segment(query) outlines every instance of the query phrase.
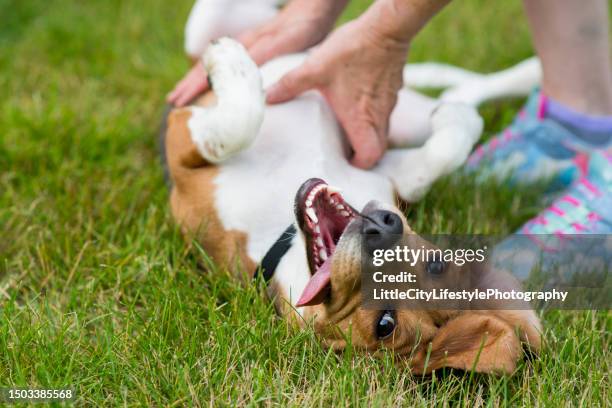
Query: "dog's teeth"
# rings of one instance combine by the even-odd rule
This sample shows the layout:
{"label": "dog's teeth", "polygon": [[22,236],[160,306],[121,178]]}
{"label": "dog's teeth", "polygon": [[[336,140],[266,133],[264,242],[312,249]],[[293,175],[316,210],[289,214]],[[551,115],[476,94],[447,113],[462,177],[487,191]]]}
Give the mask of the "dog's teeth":
{"label": "dog's teeth", "polygon": [[325,187],[325,185],[321,185],[317,186],[308,194],[306,202],[311,204],[308,205],[310,206],[321,189]]}
{"label": "dog's teeth", "polygon": [[324,244],[323,239],[319,236],[318,236],[315,242],[316,242],[317,246],[321,247],[319,248],[324,248]]}
{"label": "dog's teeth", "polygon": [[314,210],[312,207],[310,207],[306,209],[306,213],[311,220],[315,223],[318,223],[318,219]]}
{"label": "dog's teeth", "polygon": [[324,261],[327,260],[327,254],[325,250],[323,249],[321,249],[319,253],[319,257]]}
{"label": "dog's teeth", "polygon": [[307,207],[311,207],[312,205],[312,200],[308,199],[306,201],[306,205]]}
{"label": "dog's teeth", "polygon": [[315,233],[319,234],[321,233],[320,228],[318,225],[319,224],[316,224],[314,229]]}
{"label": "dog's teeth", "polygon": [[351,214],[346,211],[341,211],[340,214],[345,217],[349,217],[350,215]]}
{"label": "dog's teeth", "polygon": [[345,209],[343,205],[342,204],[338,204],[336,207],[337,210],[343,210]]}
{"label": "dog's teeth", "polygon": [[341,189],[330,185],[329,186],[328,184],[327,189],[328,194],[337,193],[341,193]]}

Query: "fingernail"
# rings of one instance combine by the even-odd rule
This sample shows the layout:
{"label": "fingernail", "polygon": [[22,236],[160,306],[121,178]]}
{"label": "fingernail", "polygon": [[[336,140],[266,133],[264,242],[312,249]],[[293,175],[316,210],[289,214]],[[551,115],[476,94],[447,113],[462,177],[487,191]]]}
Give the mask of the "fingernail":
{"label": "fingernail", "polygon": [[266,92],[266,103],[270,104],[274,104],[279,102],[283,100],[284,95],[282,89],[280,91],[278,85],[273,85],[273,86],[269,88]]}

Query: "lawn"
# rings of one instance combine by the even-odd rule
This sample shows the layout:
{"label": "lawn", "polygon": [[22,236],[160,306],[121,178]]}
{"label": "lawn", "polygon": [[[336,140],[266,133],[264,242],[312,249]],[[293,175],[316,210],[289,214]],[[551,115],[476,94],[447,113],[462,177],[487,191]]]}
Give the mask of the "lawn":
{"label": "lawn", "polygon": [[[551,312],[544,315],[545,349],[538,359],[523,364],[512,378],[454,373],[417,378],[391,361],[391,355],[377,361],[349,350],[339,356],[322,349],[311,331],[296,331],[277,318],[261,286],[241,287],[208,261],[204,251],[188,252],[171,219],[155,141],[165,94],[188,66],[182,51],[182,31],[191,1],[142,1],[0,0],[0,277],[0,386],[75,388],[78,405],[200,406],[251,403],[305,405],[435,405],[498,406],[502,405],[583,406],[610,406],[610,314],[606,312]],[[437,60],[485,71],[500,69],[533,54],[520,2],[480,0],[455,1],[413,42],[411,61]],[[537,193],[489,185],[477,187],[471,180],[455,178],[441,180],[423,202],[406,209],[414,229],[423,232],[509,233],[539,210]],[[486,138],[509,122],[520,100],[485,105]],[[343,19],[356,15],[369,2],[353,1]]]}

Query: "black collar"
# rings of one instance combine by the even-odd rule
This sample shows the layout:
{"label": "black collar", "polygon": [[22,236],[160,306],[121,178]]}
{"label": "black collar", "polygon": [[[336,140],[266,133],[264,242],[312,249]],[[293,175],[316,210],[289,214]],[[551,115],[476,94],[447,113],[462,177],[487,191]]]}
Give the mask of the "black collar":
{"label": "black collar", "polygon": [[296,234],[296,228],[292,223],[280,236],[264,256],[254,275],[254,280],[259,274],[261,270],[264,279],[267,283],[272,278],[278,265],[283,257],[291,247],[293,238]]}

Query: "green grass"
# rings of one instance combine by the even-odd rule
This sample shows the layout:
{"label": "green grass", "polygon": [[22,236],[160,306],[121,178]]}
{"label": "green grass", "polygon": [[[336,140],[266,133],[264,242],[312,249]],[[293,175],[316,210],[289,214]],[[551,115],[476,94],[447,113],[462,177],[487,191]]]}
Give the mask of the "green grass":
{"label": "green grass", "polygon": [[[200,252],[189,253],[169,216],[167,196],[157,155],[156,135],[165,93],[188,67],[182,51],[182,28],[191,2],[147,1],[0,0],[0,257],[0,386],[75,387],[79,405],[138,405],[171,406],[254,403],[308,405],[416,405],[463,404],[467,406],[532,405],[563,406],[573,405],[600,406],[610,405],[610,315],[605,312],[552,312],[544,316],[546,345],[540,359],[522,365],[514,377],[471,376],[454,373],[434,377],[416,378],[387,358],[377,361],[349,350],[339,356],[322,349],[311,331],[296,331],[277,318],[261,287],[241,287],[220,271],[203,271],[196,265],[205,256]],[[532,49],[519,2],[463,1],[454,2],[414,41],[411,60],[438,60],[486,71],[502,68],[531,55]],[[408,209],[409,218],[418,231],[508,233],[538,211],[537,193],[490,186],[478,187],[468,180],[442,180],[424,201]],[[517,101],[487,105],[482,111],[487,121],[486,136],[506,125],[518,105]],[[356,15],[367,2],[354,1],[344,18]]]}

